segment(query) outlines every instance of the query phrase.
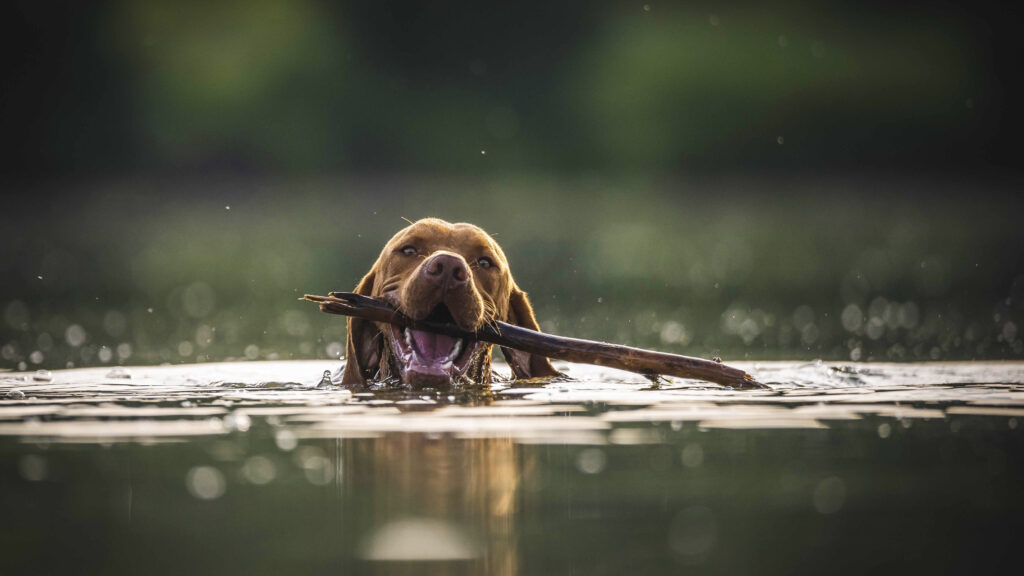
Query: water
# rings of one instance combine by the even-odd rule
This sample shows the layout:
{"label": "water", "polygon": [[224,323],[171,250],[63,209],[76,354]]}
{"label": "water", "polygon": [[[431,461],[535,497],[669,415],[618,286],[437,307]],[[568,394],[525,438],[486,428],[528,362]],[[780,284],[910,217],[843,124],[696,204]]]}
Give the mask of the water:
{"label": "water", "polygon": [[303,294],[352,289],[372,265],[386,241],[411,218],[437,216],[471,222],[497,235],[518,285],[528,292],[543,331],[694,356],[749,360],[850,360],[855,361],[1024,360],[1024,252],[1024,230],[1016,215],[1024,212],[1019,186],[914,179],[769,176],[676,179],[615,177],[596,173],[590,176],[510,175],[479,178],[451,178],[408,175],[278,180],[235,178],[16,187],[27,206],[0,215],[0,369],[53,370],[75,367],[258,360],[338,359],[344,352],[345,321],[295,299]]}
{"label": "water", "polygon": [[894,364],[760,362],[735,364],[771,385],[771,391],[735,391],[673,378],[656,390],[641,376],[588,366],[560,364],[575,380],[544,385],[496,385],[490,390],[351,393],[323,381],[339,362],[303,361],[62,370],[38,380],[33,373],[0,373],[0,507],[3,511],[0,573],[207,574],[351,573],[540,574],[865,572],[870,570],[968,572],[1010,565],[1016,536],[1023,527],[1024,364],[1015,362]]}

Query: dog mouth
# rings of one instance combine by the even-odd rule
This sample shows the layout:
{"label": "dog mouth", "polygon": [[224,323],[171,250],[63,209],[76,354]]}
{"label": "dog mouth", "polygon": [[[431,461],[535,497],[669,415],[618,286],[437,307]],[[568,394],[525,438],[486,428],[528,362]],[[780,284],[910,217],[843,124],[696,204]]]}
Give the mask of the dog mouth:
{"label": "dog mouth", "polygon": [[[389,331],[393,349],[402,371],[402,381],[418,388],[445,386],[463,376],[469,367],[479,344],[477,340],[470,340],[437,333],[389,325]],[[439,303],[424,320],[430,322],[456,324],[452,315],[445,303]]]}

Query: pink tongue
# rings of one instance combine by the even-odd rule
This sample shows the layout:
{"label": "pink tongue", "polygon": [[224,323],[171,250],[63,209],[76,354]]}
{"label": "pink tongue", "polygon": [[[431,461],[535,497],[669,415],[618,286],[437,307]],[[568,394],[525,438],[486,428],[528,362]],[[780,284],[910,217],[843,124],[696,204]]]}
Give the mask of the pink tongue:
{"label": "pink tongue", "polygon": [[437,361],[448,356],[454,348],[457,340],[450,336],[428,332],[413,330],[411,332],[416,351],[421,358],[425,360]]}

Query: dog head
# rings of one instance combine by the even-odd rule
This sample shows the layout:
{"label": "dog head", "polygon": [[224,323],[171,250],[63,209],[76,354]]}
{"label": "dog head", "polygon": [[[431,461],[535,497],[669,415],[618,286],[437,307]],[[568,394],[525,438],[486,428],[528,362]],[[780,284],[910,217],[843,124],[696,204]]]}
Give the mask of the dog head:
{"label": "dog head", "polygon": [[[401,230],[387,243],[374,265],[355,289],[357,293],[383,299],[412,319],[454,323],[466,332],[474,332],[489,322],[502,321],[534,330],[540,330],[526,294],[515,283],[503,251],[489,235],[477,226],[430,218],[420,220]],[[489,382],[491,375],[491,345],[477,340],[468,340],[349,317],[347,343],[347,361],[342,381],[347,386],[396,377],[413,387],[444,386],[453,381]],[[546,358],[502,347],[503,353],[517,379],[558,375]]]}

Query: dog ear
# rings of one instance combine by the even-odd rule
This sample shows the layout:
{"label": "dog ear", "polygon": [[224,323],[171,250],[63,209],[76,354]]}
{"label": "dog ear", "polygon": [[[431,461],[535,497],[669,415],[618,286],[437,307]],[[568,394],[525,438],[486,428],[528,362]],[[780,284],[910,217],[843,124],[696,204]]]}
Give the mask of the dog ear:
{"label": "dog ear", "polygon": [[[534,355],[510,348],[502,347],[501,350],[516,379],[561,376],[546,357]],[[539,327],[526,293],[513,284],[510,296],[506,322],[535,331],[540,331]]]}
{"label": "dog ear", "polygon": [[[346,362],[341,384],[346,386],[363,385],[376,376],[381,357],[382,336],[380,331],[372,321],[352,317],[348,317],[347,322],[346,351]],[[361,295],[370,296],[372,292],[375,279],[376,266],[359,283],[354,292]]]}

